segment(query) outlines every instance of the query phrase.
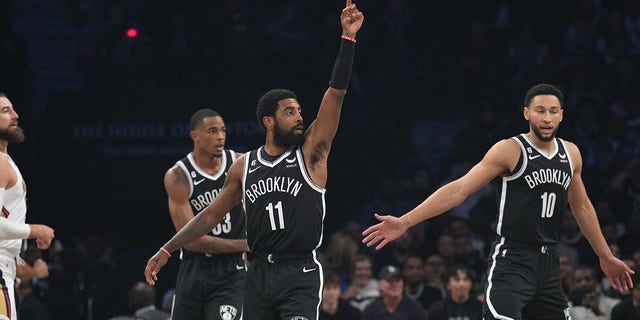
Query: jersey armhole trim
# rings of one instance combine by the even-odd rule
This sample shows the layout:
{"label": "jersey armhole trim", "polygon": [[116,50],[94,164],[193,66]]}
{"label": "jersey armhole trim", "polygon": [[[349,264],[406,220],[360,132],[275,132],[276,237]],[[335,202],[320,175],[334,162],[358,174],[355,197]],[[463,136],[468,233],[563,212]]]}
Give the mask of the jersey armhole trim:
{"label": "jersey armhole trim", "polygon": [[[509,176],[505,176],[504,179],[506,181],[511,181],[520,177],[527,167],[528,161],[526,154],[526,150],[524,144],[516,137],[512,137],[512,139],[516,141],[519,145],[521,150],[521,153],[519,157],[522,158],[522,162],[519,168],[517,167],[516,166],[517,171],[513,174]],[[518,163],[520,162],[519,160]]]}
{"label": "jersey armhole trim", "polygon": [[563,147],[567,157],[571,171],[571,177],[573,177],[574,171],[574,164],[572,158],[572,157],[565,141],[565,140],[558,138],[560,141]]}
{"label": "jersey armhole trim", "polygon": [[325,193],[326,189],[316,184],[311,178],[307,171],[307,170],[302,153],[301,148],[297,148],[295,152],[297,157],[300,170],[304,178],[308,185],[316,191],[323,194]]}
{"label": "jersey armhole trim", "polygon": [[247,215],[246,217],[246,203],[245,199],[246,189],[246,179],[249,166],[250,162],[251,162],[251,158],[255,151],[251,151],[246,153],[245,152],[245,156],[243,166],[243,173],[241,178],[242,186],[242,193],[241,198],[243,210],[245,214],[245,218],[249,219]]}
{"label": "jersey armhole trim", "polygon": [[189,182],[189,186],[190,190],[189,193],[189,197],[191,197],[193,193],[194,190],[193,181],[186,166],[181,159],[175,163],[183,170]]}

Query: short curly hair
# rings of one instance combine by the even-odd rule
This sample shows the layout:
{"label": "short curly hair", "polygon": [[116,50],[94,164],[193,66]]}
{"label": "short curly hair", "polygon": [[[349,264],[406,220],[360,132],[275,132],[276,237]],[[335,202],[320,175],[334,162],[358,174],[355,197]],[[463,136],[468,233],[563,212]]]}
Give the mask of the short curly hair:
{"label": "short curly hair", "polygon": [[289,90],[285,89],[274,89],[269,91],[262,95],[258,101],[256,113],[258,123],[264,128],[265,127],[262,121],[263,117],[268,116],[274,116],[278,106],[278,102],[281,100],[291,98],[297,100],[297,95],[293,92]]}

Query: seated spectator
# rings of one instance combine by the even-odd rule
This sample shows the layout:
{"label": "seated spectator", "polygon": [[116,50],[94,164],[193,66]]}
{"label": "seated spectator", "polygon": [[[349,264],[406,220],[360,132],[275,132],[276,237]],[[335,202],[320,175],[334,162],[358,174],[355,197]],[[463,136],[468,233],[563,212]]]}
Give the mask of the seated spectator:
{"label": "seated spectator", "polygon": [[416,320],[425,318],[423,309],[418,303],[404,296],[404,282],[401,275],[400,269],[391,265],[387,265],[380,270],[378,279],[382,296],[376,299],[364,309],[362,319],[365,320],[381,320],[385,319],[406,320]]}
{"label": "seated spectator", "polygon": [[340,290],[341,279],[336,273],[327,273],[324,277],[324,283],[319,320],[359,319],[361,316],[361,312],[357,309],[353,307],[346,301],[340,298],[341,291]]}
{"label": "seated spectator", "polygon": [[564,294],[567,299],[569,299],[570,292],[573,284],[573,274],[575,265],[570,256],[566,251],[562,250],[558,250],[559,267],[561,279],[561,282]]}
{"label": "seated spectator", "polygon": [[436,250],[438,254],[442,257],[446,267],[445,268],[450,266],[454,264],[455,256],[456,252],[455,239],[452,235],[446,233],[442,233],[438,238]]}
{"label": "seated spectator", "polygon": [[478,320],[482,319],[482,304],[471,294],[475,277],[474,273],[469,267],[459,264],[448,269],[445,275],[446,283],[448,294],[445,299],[435,302],[429,310],[428,317],[429,320],[438,320],[461,319]]}
{"label": "seated spectator", "polygon": [[473,247],[471,239],[469,236],[460,236],[455,238],[455,258],[454,260],[455,264],[461,264],[469,266],[476,274],[480,274],[484,273],[485,269],[486,263],[477,250]]}
{"label": "seated spectator", "polygon": [[345,232],[339,231],[330,235],[329,238],[328,245],[324,253],[321,257],[321,261],[324,269],[330,271],[339,275],[341,280],[341,292],[347,289],[349,284],[351,273],[353,269],[356,257],[358,253],[358,243],[356,243],[350,235]]}
{"label": "seated spectator", "polygon": [[156,309],[155,302],[155,288],[144,282],[136,282],[130,290],[128,295],[129,303],[129,308],[133,313],[133,317],[125,316],[116,317],[111,319],[112,320],[119,319],[117,320],[125,319],[148,320],[167,320],[172,317],[169,313],[159,309]]}
{"label": "seated spectator", "polygon": [[596,278],[594,268],[586,266],[580,266],[575,268],[573,275],[573,286],[570,295],[570,309],[572,319],[577,320],[610,319],[612,308],[617,305],[621,300],[608,297],[602,294]]}
{"label": "seated spectator", "polygon": [[361,311],[376,298],[380,296],[380,292],[378,288],[378,281],[372,277],[373,263],[371,257],[365,254],[361,254],[356,257],[354,269],[351,278],[351,283],[347,290],[342,294],[342,298],[348,300],[351,305]]}
{"label": "seated spectator", "polygon": [[425,278],[425,271],[423,259],[417,255],[410,255],[406,260],[402,270],[404,282],[405,282],[404,289],[405,296],[421,304],[426,314],[432,304],[437,301],[442,299],[443,297],[440,289],[426,285]]}
{"label": "seated spectator", "polygon": [[444,260],[439,254],[431,254],[426,258],[425,263],[425,277],[427,285],[433,287],[440,289],[442,297],[446,296],[446,289],[442,279],[445,271],[446,267]]}

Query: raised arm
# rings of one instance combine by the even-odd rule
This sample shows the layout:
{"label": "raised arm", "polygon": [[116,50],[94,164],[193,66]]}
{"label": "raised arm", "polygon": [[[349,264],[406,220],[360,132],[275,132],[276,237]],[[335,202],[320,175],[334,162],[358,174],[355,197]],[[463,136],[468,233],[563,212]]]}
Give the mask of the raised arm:
{"label": "raised arm", "polygon": [[320,105],[317,116],[305,133],[305,141],[302,148],[306,161],[307,169],[314,181],[321,186],[325,186],[327,177],[326,163],[332,142],[337,132],[343,100],[349,83],[353,64],[356,35],[364,20],[364,16],[351,1],[347,0],[344,8],[340,17],[342,28],[342,38],[339,52],[335,62],[330,82],[330,86],[325,93]]}
{"label": "raised arm", "polygon": [[221,222],[227,212],[240,203],[242,198],[242,182],[244,162],[244,155],[232,164],[229,170],[223,187],[219,194],[207,208],[193,218],[164,245],[154,256],[150,258],[145,269],[145,276],[146,280],[150,285],[154,285],[159,271],[166,263],[172,252],[192,241],[201,237],[213,229],[217,224]]}
{"label": "raised arm", "polygon": [[575,144],[567,142],[573,167],[573,176],[568,191],[568,199],[572,213],[581,230],[589,242],[594,251],[599,258],[601,267],[614,289],[624,292],[633,287],[631,276],[634,272],[622,261],[614,256],[608,246],[601,231],[600,225],[598,221],[595,209],[587,195],[585,187],[581,177],[582,161],[580,152],[578,148]]}
{"label": "raised arm", "polygon": [[380,249],[406,232],[407,229],[423,221],[439,215],[459,205],[472,194],[495,178],[506,174],[514,169],[520,156],[520,148],[514,140],[508,139],[497,143],[485,154],[484,158],[462,177],[443,186],[437,190],[419,205],[399,218],[392,216],[381,216],[376,213],[375,217],[381,222],[366,229],[363,233],[364,238],[362,242],[370,247],[378,243],[376,250]]}
{"label": "raised arm", "polygon": [[[189,202],[190,186],[188,178],[185,172],[179,166],[175,165],[165,173],[164,183],[168,198],[169,209],[172,221],[177,232],[183,228],[188,222],[194,218],[194,214]],[[222,253],[243,252],[248,250],[246,240],[242,239],[225,239],[207,234],[185,245],[185,248],[191,251],[206,253]]]}

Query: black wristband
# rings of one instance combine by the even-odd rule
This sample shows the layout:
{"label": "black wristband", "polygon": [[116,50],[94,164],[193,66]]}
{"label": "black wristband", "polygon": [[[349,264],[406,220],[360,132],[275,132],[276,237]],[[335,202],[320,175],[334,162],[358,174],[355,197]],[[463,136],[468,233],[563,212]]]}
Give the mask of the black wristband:
{"label": "black wristband", "polygon": [[344,90],[348,88],[350,80],[352,69],[354,57],[355,43],[346,39],[342,39],[339,51],[334,64],[332,73],[331,78],[329,82],[329,86],[337,89]]}

